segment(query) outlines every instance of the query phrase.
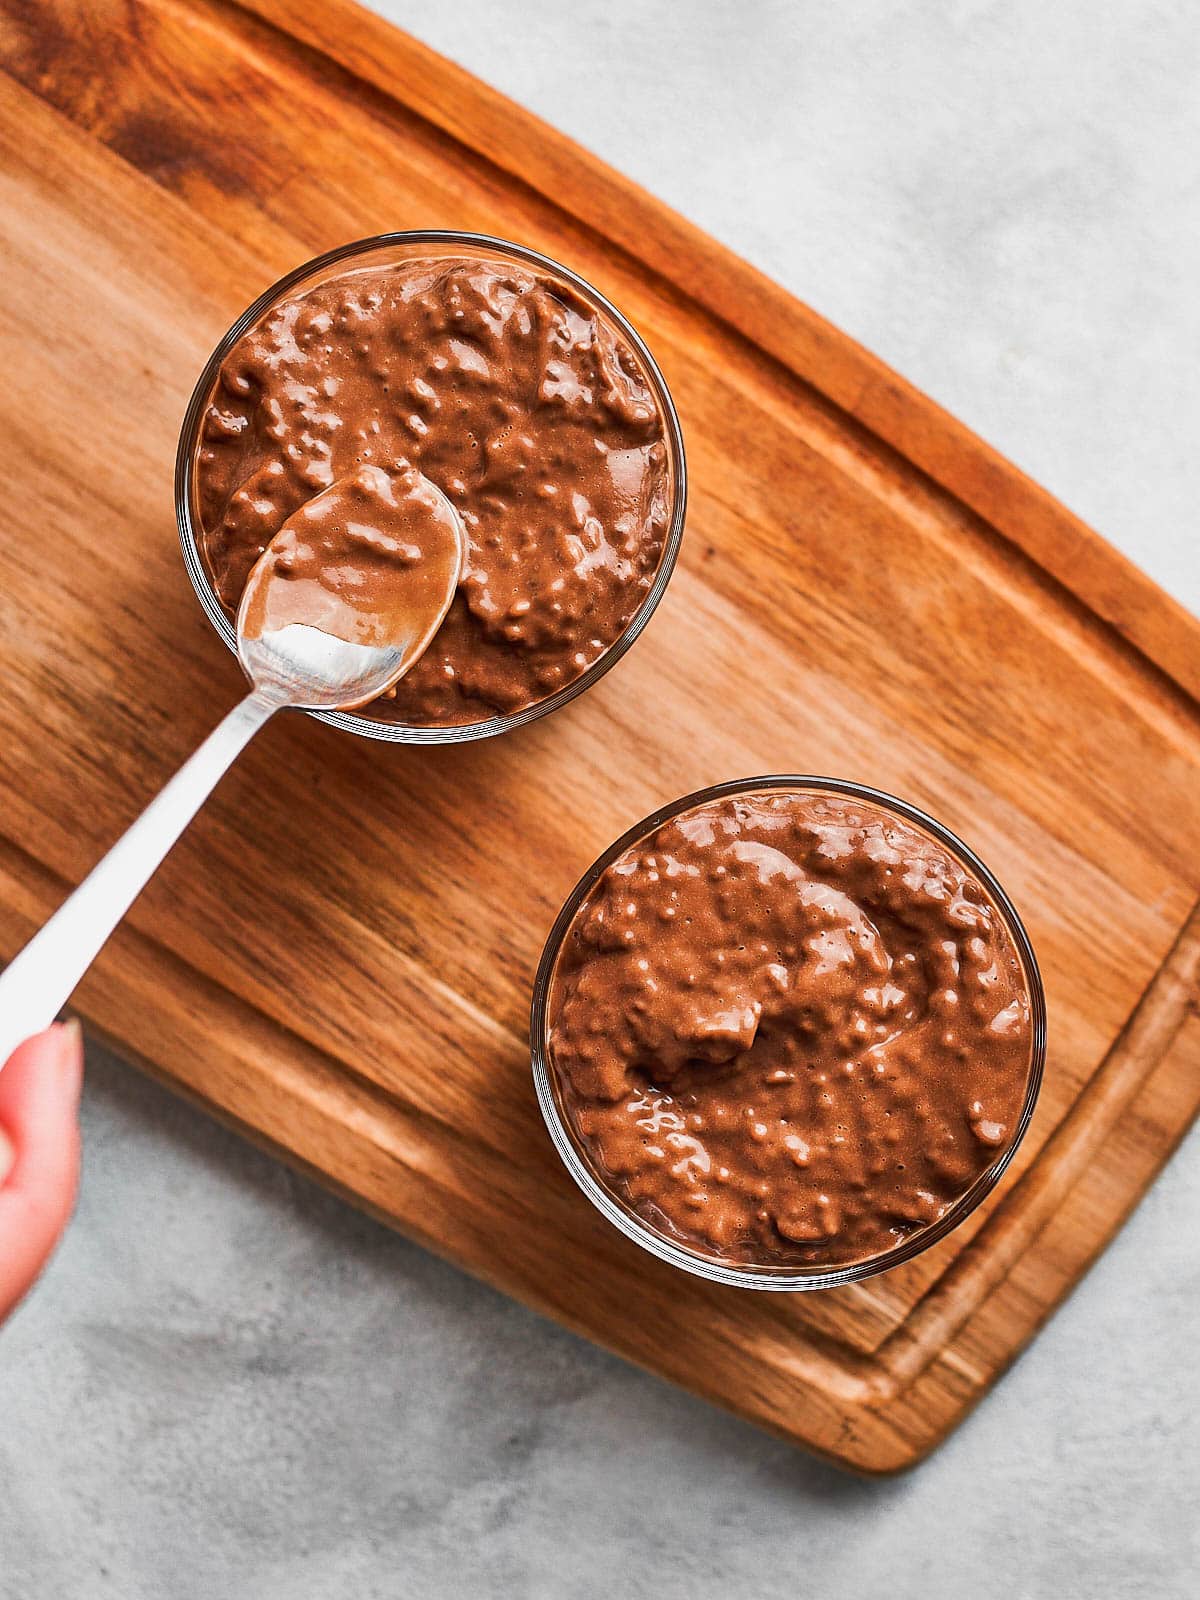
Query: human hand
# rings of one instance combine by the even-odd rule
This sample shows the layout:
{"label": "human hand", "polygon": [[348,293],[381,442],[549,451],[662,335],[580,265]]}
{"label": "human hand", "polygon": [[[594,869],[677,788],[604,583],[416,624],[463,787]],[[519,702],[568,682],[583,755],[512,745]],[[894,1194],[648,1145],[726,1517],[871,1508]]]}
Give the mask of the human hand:
{"label": "human hand", "polygon": [[79,1159],[78,1109],[83,1067],[82,1039],[77,1022],[57,1025],[20,1045],[0,1071],[0,1323],[6,1318],[32,1285],[48,1259],[73,1210],[78,1179]]}

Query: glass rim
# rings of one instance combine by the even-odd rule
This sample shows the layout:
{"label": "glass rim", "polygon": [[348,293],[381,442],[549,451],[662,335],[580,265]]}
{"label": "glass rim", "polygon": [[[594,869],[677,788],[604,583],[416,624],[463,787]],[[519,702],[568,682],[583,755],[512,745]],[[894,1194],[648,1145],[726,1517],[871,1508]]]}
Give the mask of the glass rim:
{"label": "glass rim", "polygon": [[[661,1260],[704,1279],[733,1287],[789,1292],[832,1288],[858,1282],[905,1263],[946,1237],[994,1190],[1024,1139],[1038,1102],[1046,1056],[1046,1000],[1039,967],[1029,936],[1011,900],[990,869],[951,830],[913,804],[881,790],[850,780],[810,775],[775,774],[721,782],[672,800],[629,828],[592,863],[568,895],[551,928],[535,975],[530,1014],[530,1046],[536,1096],[551,1139],[572,1178],[597,1209],[623,1234]],[[560,1104],[547,1041],[549,990],[562,943],[583,901],[608,867],[633,845],[676,816],[717,799],[768,790],[826,792],[858,799],[894,813],[927,834],[971,871],[996,905],[1017,951],[1029,991],[1031,1018],[1030,1056],[1022,1109],[1012,1139],[938,1220],[877,1255],[839,1266],[776,1267],[727,1262],[671,1238],[640,1216],[598,1176]]]}
{"label": "glass rim", "polygon": [[426,726],[373,720],[355,713],[312,710],[305,714],[345,731],[384,742],[414,745],[460,744],[514,730],[558,710],[594,685],[631,647],[655,612],[672,576],[682,538],[687,500],[687,469],[682,430],[671,393],[658,366],[640,334],[612,302],[578,273],[533,248],[487,234],[447,229],[397,230],[357,239],[310,258],[276,280],[243,311],[218,342],[203,367],[186,408],[177,445],[174,486],[177,527],[185,565],[191,584],[212,626],[236,659],[236,631],[218,600],[200,552],[199,523],[192,506],[192,467],[206,407],[224,358],[243,335],[279,298],[337,265],[380,250],[431,246],[435,252],[456,247],[508,257],[566,282],[610,320],[641,361],[661,410],[671,467],[673,495],[668,526],[652,583],[626,628],[580,676],[551,695],[519,711],[462,725]]}

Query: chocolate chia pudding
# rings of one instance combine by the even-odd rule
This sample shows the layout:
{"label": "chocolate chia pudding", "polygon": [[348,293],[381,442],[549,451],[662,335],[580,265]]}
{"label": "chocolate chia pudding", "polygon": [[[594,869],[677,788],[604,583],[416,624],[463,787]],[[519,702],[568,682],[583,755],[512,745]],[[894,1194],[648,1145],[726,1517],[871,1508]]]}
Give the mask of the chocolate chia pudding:
{"label": "chocolate chia pudding", "polygon": [[591,883],[565,929],[550,974],[544,1017],[546,1059],[560,1113],[594,1178],[649,1229],[686,1249],[732,1266],[778,1269],[840,1268],[888,1256],[941,1223],[991,1168],[997,1173],[1029,1119],[1040,1048],[1040,991],[1024,935],[981,867],[878,796],[787,786],[737,789],[686,807],[628,845]]}
{"label": "chocolate chia pudding", "polygon": [[349,255],[342,265],[278,293],[223,353],[201,407],[191,464],[195,539],[211,591],[226,617],[233,618],[250,570],[281,526],[310,500],[369,467],[393,474],[415,468],[447,496],[463,523],[468,544],[457,595],[442,626],[419,662],[386,698],[366,708],[370,719],[416,727],[459,727],[510,717],[557,695],[590,672],[628,633],[652,600],[678,534],[681,458],[670,402],[643,346],[587,286],[536,257],[508,256],[498,241],[494,252],[428,247],[428,253]]}

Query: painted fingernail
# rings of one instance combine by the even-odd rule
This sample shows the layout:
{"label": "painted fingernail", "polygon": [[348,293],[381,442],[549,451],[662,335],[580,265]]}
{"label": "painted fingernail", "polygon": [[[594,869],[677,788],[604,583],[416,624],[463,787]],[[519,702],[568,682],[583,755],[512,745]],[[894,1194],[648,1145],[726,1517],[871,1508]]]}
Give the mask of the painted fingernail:
{"label": "painted fingernail", "polygon": [[15,1150],[4,1129],[0,1125],[0,1188],[5,1183],[15,1161]]}
{"label": "painted fingernail", "polygon": [[81,1028],[77,1019],[71,1018],[56,1027],[57,1062],[58,1070],[65,1085],[72,1090],[77,1101],[81,1090],[83,1063],[83,1041]]}

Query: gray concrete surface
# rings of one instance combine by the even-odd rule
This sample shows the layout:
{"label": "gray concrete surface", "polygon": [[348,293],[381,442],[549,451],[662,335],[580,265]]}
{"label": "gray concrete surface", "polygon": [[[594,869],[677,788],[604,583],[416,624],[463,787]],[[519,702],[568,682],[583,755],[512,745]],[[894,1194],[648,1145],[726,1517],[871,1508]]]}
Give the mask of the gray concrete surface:
{"label": "gray concrete surface", "polygon": [[[905,1479],[865,1484],[817,1463],[546,1324],[288,1174],[96,1049],[84,1102],[86,1169],[76,1224],[35,1295],[0,1336],[0,1596],[5,1600],[287,1600],[380,1597],[687,1600],[732,1592],[753,1600],[928,1595],[983,1600],[1179,1600],[1200,1590],[1200,1408],[1194,1375],[1200,1259],[1200,1135],[1192,1135],[1120,1238],[1006,1379],[936,1456]],[[581,139],[776,276],[956,411],[1198,610],[1200,171],[1200,7],[1135,0],[1040,3],[684,3],[377,0],[381,10]]]}

